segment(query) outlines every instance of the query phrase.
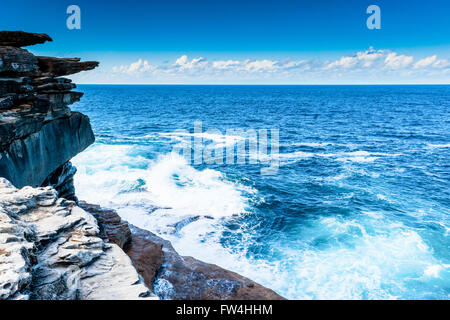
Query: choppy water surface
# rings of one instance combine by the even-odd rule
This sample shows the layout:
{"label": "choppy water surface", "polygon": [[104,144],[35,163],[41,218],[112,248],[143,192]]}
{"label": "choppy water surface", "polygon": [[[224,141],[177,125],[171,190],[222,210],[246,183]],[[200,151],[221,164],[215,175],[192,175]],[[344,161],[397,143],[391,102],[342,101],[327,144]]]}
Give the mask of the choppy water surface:
{"label": "choppy water surface", "polygon": [[[288,298],[301,299],[450,299],[450,86],[95,86],[79,86],[86,96],[73,108],[89,115],[98,141],[73,161],[77,168],[76,185],[79,198],[118,210],[121,216],[137,226],[148,229],[171,241],[179,252],[236,271],[274,290]],[[176,129],[193,130],[194,121],[202,121],[204,130],[217,127],[223,134],[202,134],[205,142],[220,145],[241,138],[224,136],[228,128],[280,129],[279,170],[276,175],[260,175],[260,165],[194,165],[172,151],[173,146],[192,141],[193,134],[180,135]]]}

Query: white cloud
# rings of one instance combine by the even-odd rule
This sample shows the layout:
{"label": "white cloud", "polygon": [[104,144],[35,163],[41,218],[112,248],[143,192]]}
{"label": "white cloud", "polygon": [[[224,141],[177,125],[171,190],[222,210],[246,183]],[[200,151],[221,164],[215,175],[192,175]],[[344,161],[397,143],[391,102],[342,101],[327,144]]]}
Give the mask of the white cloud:
{"label": "white cloud", "polygon": [[130,64],[129,66],[123,65],[119,67],[113,67],[113,72],[130,74],[143,73],[154,70],[155,68],[149,64],[147,60],[145,60],[139,59],[138,61]]}
{"label": "white cloud", "polygon": [[214,61],[213,64],[213,68],[220,69],[228,69],[236,67],[240,65],[242,63],[239,61],[228,60],[226,61]]}
{"label": "white cloud", "polygon": [[431,67],[439,69],[441,69],[449,67],[450,65],[449,61],[446,59],[439,59],[438,60],[437,55],[432,55],[434,56],[427,57],[420,60],[414,64],[414,68],[417,69],[421,69]]}
{"label": "white cloud", "polygon": [[164,63],[151,65],[147,60],[141,59],[128,65],[114,66],[113,74],[123,74],[142,79],[154,79],[154,81],[166,81],[161,79],[169,79],[179,83],[200,81],[221,82],[261,81],[261,79],[277,82],[302,82],[325,83],[333,81],[338,83],[344,81],[375,82],[410,81],[415,78],[422,77],[443,77],[450,73],[450,62],[446,59],[440,59],[435,55],[423,58],[414,63],[414,57],[387,50],[376,50],[370,47],[368,50],[362,51],[333,60],[302,60],[286,59],[282,60],[270,59],[227,59],[210,61],[203,57],[190,59],[187,55],[180,56],[172,63]]}
{"label": "white cloud", "polygon": [[337,68],[348,69],[356,67],[362,68],[366,68],[370,67],[378,60],[383,57],[385,51],[381,50],[376,51],[372,47],[365,51],[358,52],[350,56],[342,57],[338,60],[327,64],[324,69],[333,69]]}
{"label": "white cloud", "polygon": [[437,58],[437,55],[435,55],[422,59],[415,63],[414,68],[425,68],[429,66],[435,62]]}
{"label": "white cloud", "polygon": [[281,61],[264,59],[262,60],[247,59],[242,61],[234,60],[224,60],[214,61],[212,64],[212,69],[223,71],[229,71],[249,73],[249,74],[254,73],[269,72],[267,73],[280,72],[285,72],[291,70],[297,69],[301,69],[305,70],[309,68],[306,60],[301,61],[297,61],[287,60]]}
{"label": "white cloud", "polygon": [[327,69],[331,69],[337,67],[341,67],[345,69],[355,66],[357,62],[357,59],[354,57],[343,57],[339,60],[331,63],[326,66]]}
{"label": "white cloud", "polygon": [[404,68],[411,64],[412,63],[414,59],[412,56],[400,55],[394,52],[392,52],[387,55],[385,59],[385,63],[386,67],[393,69],[399,69]]}
{"label": "white cloud", "polygon": [[440,59],[433,63],[433,67],[435,68],[442,69],[447,69],[447,71],[450,71],[449,68],[450,68],[450,64],[449,60],[445,59]]}
{"label": "white cloud", "polygon": [[206,59],[201,57],[200,58],[192,59],[190,62],[187,57],[188,56],[184,55],[179,58],[178,58],[174,64],[175,67],[179,67],[181,71],[182,70],[189,69],[193,69],[197,67],[204,67],[208,63]]}
{"label": "white cloud", "polygon": [[270,71],[276,69],[276,62],[274,61],[269,60],[265,59],[266,60],[256,60],[254,61],[246,60],[244,64],[245,64],[245,70],[251,72],[266,71]]}

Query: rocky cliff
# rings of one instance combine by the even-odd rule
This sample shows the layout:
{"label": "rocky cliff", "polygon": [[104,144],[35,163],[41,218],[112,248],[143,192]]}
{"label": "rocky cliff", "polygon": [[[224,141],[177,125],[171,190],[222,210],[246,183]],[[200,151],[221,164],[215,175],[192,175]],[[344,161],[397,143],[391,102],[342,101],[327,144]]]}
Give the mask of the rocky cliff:
{"label": "rocky cliff", "polygon": [[0,178],[0,250],[0,299],[125,299],[156,298],[144,283],[131,261],[119,246],[100,239],[98,225],[94,217],[77,206],[72,200],[76,200],[73,184],[73,177],[76,171],[69,160],[94,142],[94,135],[87,116],[70,110],[69,105],[81,99],[83,93],[72,91],[77,86],[64,76],[95,68],[98,62],[82,62],[77,58],[68,59],[36,56],[21,47],[52,41],[48,35],[5,31],[0,33]]}
{"label": "rocky cliff", "polygon": [[19,32],[2,31],[0,35],[0,299],[233,299],[283,299],[274,292],[246,278],[212,264],[207,264],[190,257],[180,256],[168,242],[145,230],[139,229],[122,220],[115,212],[82,202],[78,203],[72,181],[77,170],[70,163],[70,159],[94,142],[94,136],[87,116],[70,110],[69,105],[81,99],[82,93],[71,91],[77,86],[64,76],[95,68],[98,62],[81,62],[79,58],[57,58],[36,56],[21,47],[53,41],[48,35]]}
{"label": "rocky cliff", "polygon": [[64,76],[95,68],[99,62],[82,62],[77,58],[68,59],[36,56],[21,47],[51,41],[48,35],[2,31],[0,35],[0,176],[6,178],[16,187],[52,185],[66,198],[75,199],[72,181],[74,170],[68,161],[95,141],[88,117],[84,115],[70,110],[69,105],[81,99],[83,93],[71,91],[77,86]]}

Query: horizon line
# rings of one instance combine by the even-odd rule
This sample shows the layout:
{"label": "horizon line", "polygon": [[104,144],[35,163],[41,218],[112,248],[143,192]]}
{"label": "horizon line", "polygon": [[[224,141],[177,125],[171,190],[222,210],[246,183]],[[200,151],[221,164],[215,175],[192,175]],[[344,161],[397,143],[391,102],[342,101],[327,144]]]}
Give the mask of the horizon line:
{"label": "horizon line", "polygon": [[352,84],[354,83],[342,84],[225,84],[204,84],[200,83],[196,84],[176,83],[139,83],[133,84],[135,83],[79,83],[78,81],[77,85],[117,85],[144,86],[148,85],[157,86],[418,86],[435,85],[450,86],[450,83],[394,83],[384,83],[362,84]]}

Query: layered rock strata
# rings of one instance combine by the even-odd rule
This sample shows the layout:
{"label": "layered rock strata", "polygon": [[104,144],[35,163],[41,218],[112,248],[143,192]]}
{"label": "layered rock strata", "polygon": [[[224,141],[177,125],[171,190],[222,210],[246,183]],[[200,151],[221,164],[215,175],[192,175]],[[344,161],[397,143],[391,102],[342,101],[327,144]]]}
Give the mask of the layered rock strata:
{"label": "layered rock strata", "polygon": [[57,58],[36,56],[21,47],[53,41],[48,35],[0,30],[0,299],[155,299],[159,297],[163,299],[283,299],[275,292],[233,272],[187,257],[180,256],[168,241],[162,239],[148,231],[136,228],[121,220],[116,212],[84,203],[77,204],[73,182],[76,170],[69,161],[95,141],[88,116],[70,110],[69,105],[80,100],[83,93],[72,91],[77,86],[64,76],[95,68],[99,62],[81,62],[79,58]]}
{"label": "layered rock strata", "polygon": [[52,187],[38,188],[26,187],[20,190],[11,185],[6,179],[0,177],[0,299],[36,299],[57,300],[94,299],[156,299],[134,268],[130,259],[119,246],[100,238],[100,231],[95,218],[71,201],[57,197],[56,191]]}
{"label": "layered rock strata", "polygon": [[70,110],[69,105],[80,100],[83,94],[71,90],[77,87],[71,80],[63,77],[78,72],[92,69],[99,65],[97,61],[80,62],[80,58],[57,58],[36,56],[20,47],[52,41],[48,35],[19,32],[3,31],[0,35],[0,176],[6,178],[16,187],[53,185],[61,195],[68,199],[76,200],[72,182],[74,171],[69,163],[70,159],[82,151],[95,141],[88,117],[84,115]]}

